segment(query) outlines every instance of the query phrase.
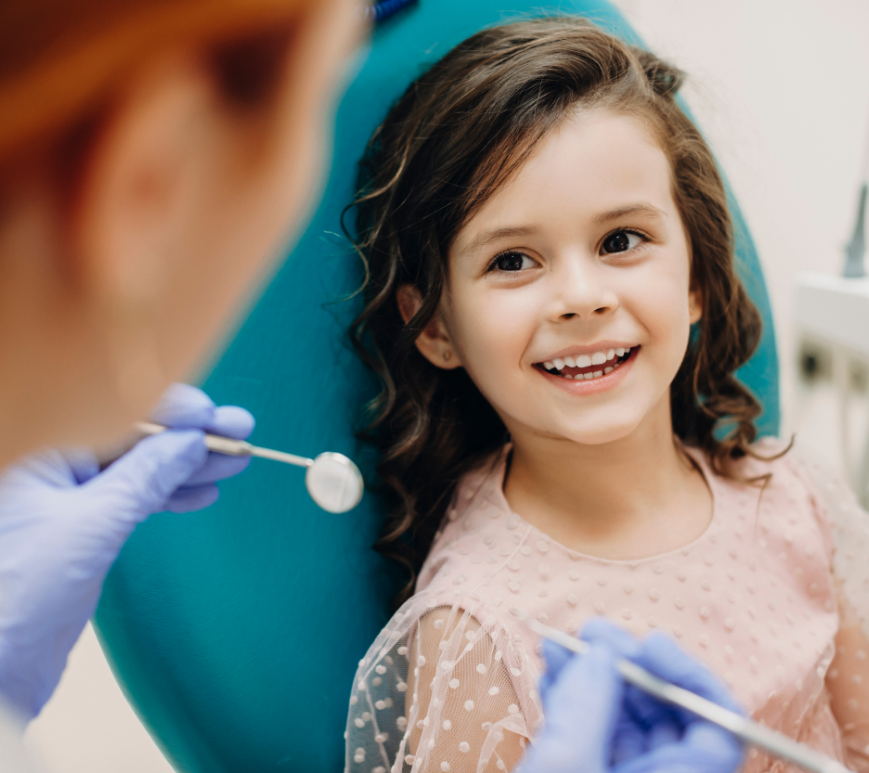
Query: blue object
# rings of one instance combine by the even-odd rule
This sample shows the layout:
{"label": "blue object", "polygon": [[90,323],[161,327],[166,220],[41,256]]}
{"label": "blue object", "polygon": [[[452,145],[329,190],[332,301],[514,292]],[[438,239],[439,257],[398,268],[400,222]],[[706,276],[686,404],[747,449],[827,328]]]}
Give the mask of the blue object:
{"label": "blue object", "polygon": [[417,0],[382,0],[366,9],[368,20],[373,23],[380,23],[386,20],[405,8],[419,1]]}
{"label": "blue object", "polygon": [[[343,766],[343,733],[350,687],[358,661],[390,616],[389,602],[397,582],[391,566],[370,548],[379,533],[383,511],[369,494],[355,511],[339,516],[320,511],[306,495],[302,471],[255,462],[243,478],[224,487],[220,503],[203,513],[186,516],[158,515],[136,530],[109,578],[97,616],[98,632],[120,684],[175,768],[192,773],[275,771],[338,772]],[[340,103],[335,136],[333,169],[322,202],[302,238],[205,384],[215,399],[244,405],[258,417],[255,443],[311,456],[329,449],[357,460],[367,477],[373,469],[372,453],[353,438],[363,403],[375,394],[376,384],[347,345],[346,329],[360,308],[360,296],[344,301],[362,284],[362,264],[340,235],[340,211],[353,198],[357,164],[371,134],[409,83],[457,43],[483,27],[517,18],[517,13],[579,13],[636,42],[637,38],[607,0],[578,0],[556,3],[533,0],[423,0],[375,29],[369,55]],[[765,331],[760,350],[740,374],[767,406],[761,429],[773,434],[778,428],[777,363],[768,301],[757,257],[736,206],[740,270],[764,317]]]}
{"label": "blue object", "polygon": [[193,386],[175,385],[154,416],[168,426],[188,428],[145,439],[101,473],[96,457],[83,451],[70,456],[50,451],[6,470],[0,480],[0,580],[3,602],[0,612],[0,693],[27,721],[37,714],[56,687],[71,649],[97,605],[103,582],[125,541],[136,525],[153,513],[169,509],[179,513],[205,508],[218,498],[215,482],[243,471],[249,460],[209,454],[204,444],[202,429],[242,439],[254,428],[249,412],[233,407],[216,408],[209,398]]}
{"label": "blue object", "polygon": [[651,773],[690,771],[697,773],[735,773],[743,758],[742,744],[727,731],[683,709],[662,702],[635,688],[624,684],[616,669],[616,661],[626,657],[651,673],[737,713],[744,714],[725,687],[708,670],[664,634],[653,633],[641,643],[603,618],[593,618],[584,626],[582,638],[591,644],[587,655],[575,656],[547,640],[543,648],[548,670],[540,689],[548,720],[541,735],[523,762],[522,773]]}

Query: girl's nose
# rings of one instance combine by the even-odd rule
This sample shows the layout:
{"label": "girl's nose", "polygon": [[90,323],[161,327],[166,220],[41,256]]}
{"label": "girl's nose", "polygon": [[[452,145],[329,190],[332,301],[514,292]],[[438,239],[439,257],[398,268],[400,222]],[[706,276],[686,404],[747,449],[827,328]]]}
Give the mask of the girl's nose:
{"label": "girl's nose", "polygon": [[619,305],[618,294],[613,286],[607,271],[601,266],[591,265],[580,259],[571,261],[569,266],[565,266],[564,270],[553,273],[552,278],[554,291],[550,317],[558,320],[579,318],[587,320],[608,315],[615,311]]}

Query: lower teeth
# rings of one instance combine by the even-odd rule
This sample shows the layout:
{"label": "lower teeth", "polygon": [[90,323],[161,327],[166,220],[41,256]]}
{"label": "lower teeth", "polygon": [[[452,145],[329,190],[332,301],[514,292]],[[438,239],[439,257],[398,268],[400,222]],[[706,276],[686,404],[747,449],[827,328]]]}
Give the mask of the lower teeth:
{"label": "lower teeth", "polygon": [[620,366],[620,363],[608,368],[604,371],[597,371],[587,374],[577,374],[575,377],[565,373],[563,377],[568,379],[581,380],[593,380],[608,374]]}
{"label": "lower teeth", "polygon": [[544,368],[545,372],[565,378],[576,380],[594,380],[610,373],[622,365],[628,359],[629,351],[626,351],[625,359],[617,358],[615,364],[611,366],[606,366],[603,370],[582,374],[578,374],[574,376],[557,370],[548,370]]}

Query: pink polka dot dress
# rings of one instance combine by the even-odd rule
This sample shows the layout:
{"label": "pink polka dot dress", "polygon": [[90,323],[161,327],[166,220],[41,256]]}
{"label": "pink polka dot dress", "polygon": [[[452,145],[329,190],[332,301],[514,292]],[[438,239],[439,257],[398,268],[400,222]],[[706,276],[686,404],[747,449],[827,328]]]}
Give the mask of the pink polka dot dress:
{"label": "pink polka dot dress", "polygon": [[[869,699],[869,646],[858,611],[869,609],[869,556],[866,517],[842,485],[826,479],[823,499],[807,465],[798,464],[792,452],[771,463],[745,458],[739,471],[747,478],[772,473],[765,485],[734,482],[714,474],[700,451],[688,449],[708,483],[713,499],[713,517],[704,534],[678,550],[637,560],[611,560],[580,554],[559,544],[511,511],[502,491],[507,452],[464,477],[419,577],[416,594],[395,615],[360,663],[351,695],[347,734],[347,769],[354,771],[501,771],[513,769],[544,718],[536,687],[543,668],[536,637],[510,610],[519,607],[551,626],[575,634],[589,617],[603,614],[639,637],[655,629],[670,634],[727,682],[753,717],[859,770],[867,770]],[[752,751],[746,758],[746,771],[790,771],[788,765]],[[758,447],[766,455],[777,449],[770,441]]]}

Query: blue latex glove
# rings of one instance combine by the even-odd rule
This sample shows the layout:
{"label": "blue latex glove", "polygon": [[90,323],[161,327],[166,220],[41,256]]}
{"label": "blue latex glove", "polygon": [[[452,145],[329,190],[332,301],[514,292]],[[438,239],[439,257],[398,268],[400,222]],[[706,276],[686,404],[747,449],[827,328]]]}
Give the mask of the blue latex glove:
{"label": "blue latex glove", "polygon": [[540,685],[546,720],[545,729],[524,758],[520,767],[522,773],[703,773],[733,773],[743,761],[742,744],[724,730],[680,708],[662,702],[624,682],[615,669],[617,659],[626,657],[654,674],[736,712],[744,713],[724,686],[701,665],[663,634],[653,633],[641,643],[600,617],[588,621],[581,637],[591,645],[589,654],[578,657],[547,640],[544,651],[548,669]]}
{"label": "blue latex glove", "polygon": [[144,439],[100,473],[98,460],[90,453],[61,454],[51,451],[8,469],[0,479],[0,692],[28,721],[38,713],[56,687],[70,651],[96,607],[106,575],[135,526],[156,511],[187,512],[207,507],[219,497],[215,482],[239,474],[251,459],[210,454],[203,443],[203,431],[244,440],[254,428],[253,416],[239,407],[216,407],[204,393],[192,386],[176,384],[168,391],[152,420],[177,429]]}

